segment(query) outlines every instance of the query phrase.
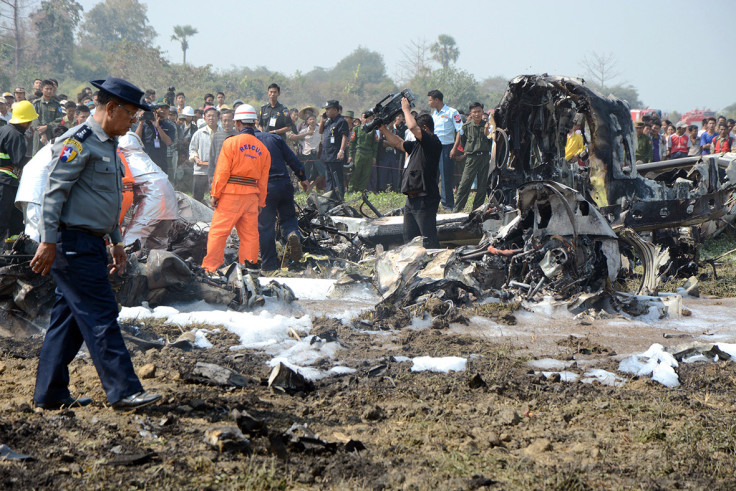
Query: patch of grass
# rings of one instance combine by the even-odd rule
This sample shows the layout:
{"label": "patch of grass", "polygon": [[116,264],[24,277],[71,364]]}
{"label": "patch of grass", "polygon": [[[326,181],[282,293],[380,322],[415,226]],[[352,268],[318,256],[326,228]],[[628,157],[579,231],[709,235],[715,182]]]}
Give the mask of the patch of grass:
{"label": "patch of grass", "polygon": [[516,301],[514,302],[500,302],[488,303],[476,306],[473,310],[473,314],[488,318],[500,323],[508,325],[515,325],[517,321],[513,313],[517,311],[521,306],[521,301]]}
{"label": "patch of grass", "polygon": [[666,441],[666,433],[661,423],[656,423],[646,428],[642,429],[636,437],[636,440],[642,443],[647,443],[655,441]]}
{"label": "patch of grass", "polygon": [[243,489],[267,491],[287,490],[287,476],[284,472],[277,469],[273,458],[266,462],[259,463],[255,458],[252,457],[243,470],[242,476],[242,480],[238,478],[237,483],[239,488],[242,484]]}
{"label": "patch of grass", "polygon": [[[710,259],[721,255],[731,250],[736,249],[736,232],[728,228],[727,230],[715,238],[705,242],[701,251],[701,255],[702,259]],[[736,254],[730,254],[721,259],[728,262],[736,263]]]}

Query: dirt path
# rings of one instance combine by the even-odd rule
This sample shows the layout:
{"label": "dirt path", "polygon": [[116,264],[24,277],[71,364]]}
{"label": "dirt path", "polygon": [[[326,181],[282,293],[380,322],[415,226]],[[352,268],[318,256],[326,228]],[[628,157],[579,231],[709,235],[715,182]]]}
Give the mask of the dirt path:
{"label": "dirt path", "polygon": [[[694,341],[734,342],[736,329],[730,318],[736,299],[704,300],[686,299],[685,306],[693,315],[654,323],[621,319],[574,319],[566,314],[517,312],[515,326],[473,317],[469,326],[453,324],[450,329],[404,329],[396,333],[372,334],[330,321],[342,348],[333,362],[356,370],[354,374],[315,381],[313,391],[288,395],[267,388],[269,356],[257,350],[230,350],[239,340],[226,330],[207,336],[214,348],[185,351],[170,347],[143,351],[131,345],[136,369],[156,372],[142,381],[148,389],[166,394],[161,404],[135,413],[118,413],[103,406],[104,396],[89,357],[80,356],[71,364],[72,392],[92,397],[96,402],[88,408],[57,411],[36,410],[30,406],[40,339],[21,340],[0,339],[0,443],[37,459],[31,462],[0,462],[0,481],[6,489],[52,488],[263,489],[660,489],[664,488],[733,489],[736,484],[736,414],[733,407],[736,364],[727,361],[681,364],[677,369],[682,386],[671,390],[647,378],[628,378],[622,387],[562,382],[535,374],[527,362],[536,357],[568,361],[570,370],[581,374],[591,366],[615,371],[622,356],[646,350],[654,342],[669,346]],[[244,374],[251,384],[245,388],[212,385],[195,373],[196,362],[216,363]],[[399,361],[419,356],[459,356],[467,359],[466,371],[449,373],[411,372],[412,361]],[[247,411],[253,419],[239,415],[239,424],[250,444],[224,441],[222,453],[205,441],[216,427],[239,427],[232,410]],[[173,325],[150,324],[139,334],[155,338],[174,337],[181,332]],[[304,304],[303,308],[337,312],[342,307]],[[694,338],[663,338],[664,333],[687,334]]]}

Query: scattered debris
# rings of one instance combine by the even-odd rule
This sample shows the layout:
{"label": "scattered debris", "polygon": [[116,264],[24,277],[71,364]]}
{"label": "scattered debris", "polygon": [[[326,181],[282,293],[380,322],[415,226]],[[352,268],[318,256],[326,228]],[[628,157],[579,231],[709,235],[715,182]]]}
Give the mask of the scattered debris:
{"label": "scattered debris", "polygon": [[15,452],[11,448],[4,444],[0,444],[0,461],[28,461],[35,460],[33,457]]}
{"label": "scattered debris", "polygon": [[252,450],[249,440],[243,434],[239,428],[231,426],[223,426],[221,427],[210,428],[205,431],[204,441],[216,449],[221,453],[237,453],[250,454]]}
{"label": "scattered debris", "polygon": [[148,463],[156,459],[157,455],[155,452],[141,452],[143,453],[121,454],[117,455],[105,464],[109,465],[136,466]]}
{"label": "scattered debris", "polygon": [[268,380],[268,386],[273,389],[287,393],[308,392],[314,389],[313,384],[305,379],[302,375],[288,367],[280,361],[272,370]]}
{"label": "scattered debris", "polygon": [[197,362],[192,374],[201,376],[218,385],[240,387],[247,387],[248,385],[247,379],[242,375],[229,368],[210,363],[201,362]]}
{"label": "scattered debris", "polygon": [[475,389],[485,387],[487,386],[486,382],[484,381],[480,375],[481,374],[475,373],[472,377],[468,379],[468,385],[471,389]]}
{"label": "scattered debris", "polygon": [[241,431],[250,435],[258,435],[262,436],[268,434],[268,429],[266,424],[264,421],[257,419],[251,415],[245,410],[239,411],[236,409],[231,410],[231,416]]}

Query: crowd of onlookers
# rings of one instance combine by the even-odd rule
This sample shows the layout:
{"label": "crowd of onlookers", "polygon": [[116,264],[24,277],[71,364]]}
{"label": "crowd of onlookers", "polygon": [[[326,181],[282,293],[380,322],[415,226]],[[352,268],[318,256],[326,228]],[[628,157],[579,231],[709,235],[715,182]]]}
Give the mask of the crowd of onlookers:
{"label": "crowd of onlookers", "polygon": [[[157,99],[155,89],[145,90],[145,100],[153,110],[142,114],[133,129],[143,142],[146,152],[167,175],[176,189],[193,194],[196,199],[203,199],[209,188],[215,166],[206,164],[216,162],[223,140],[234,133],[233,113],[244,101],[238,98],[228,102],[225,92],[207,93],[200,102],[188,104],[186,95],[170,86],[164,96]],[[655,115],[646,115],[635,122],[637,139],[636,160],[644,163],[705,154],[731,151],[735,120],[722,117],[705,118],[700,126],[662,119]],[[27,156],[31,157],[47,142],[87,119],[96,108],[96,92],[87,86],[74,97],[57,93],[58,81],[35,79],[29,92],[23,87],[4,93],[0,99],[0,127],[10,121],[13,102],[31,100],[39,116],[26,133],[28,144]],[[399,190],[403,158],[396,149],[387,144],[380,132],[374,132],[375,142],[359,143],[361,134],[355,131],[371,117],[368,112],[357,114],[340,106],[339,111],[348,123],[350,130],[349,150],[345,156],[345,184],[347,189],[359,191]],[[268,101],[260,107],[258,127],[264,131],[271,131],[284,137],[305,166],[309,181],[318,189],[324,188],[328,171],[320,158],[320,112],[316,107],[289,108],[279,103],[280,89],[277,84],[270,84],[268,92]],[[363,172],[351,181],[355,160],[368,158],[373,162],[368,176]],[[400,114],[388,127],[390,131],[403,137],[407,129]],[[457,186],[464,165],[461,153],[454,163],[452,186]],[[467,116],[460,110],[461,122],[466,122]],[[483,111],[483,122],[488,122],[488,113]]]}
{"label": "crowd of onlookers", "polygon": [[735,135],[734,130],[736,120],[723,117],[708,117],[703,119],[700,127],[696,125],[689,125],[682,121],[676,123],[651,116],[645,116],[635,122],[637,139],[636,160],[645,163],[685,157],[730,152]]}
{"label": "crowd of onlookers", "polygon": [[[233,115],[238,106],[244,103],[242,99],[227,100],[225,92],[206,93],[202,100],[192,104],[183,92],[177,92],[170,86],[163,97],[158,97],[154,89],[146,89],[144,98],[153,110],[139,114],[139,120],[132,129],[141,139],[149,156],[166,173],[177,190],[192,193],[194,197],[201,200],[209,188],[215,166],[203,165],[216,160],[224,138],[235,133]],[[97,92],[87,86],[74,97],[64,94],[57,94],[58,81],[36,79],[30,92],[19,86],[14,92],[5,92],[0,100],[0,125],[5,124],[11,117],[13,102],[30,100],[39,115],[27,132],[28,148],[27,157],[32,157],[44,145],[70,128],[85,121],[95,109]],[[322,137],[318,130],[322,111],[312,106],[290,109],[278,102],[280,88],[275,83],[269,86],[269,101],[260,107],[258,127],[265,131],[272,131],[284,137],[305,166],[310,181],[316,189],[323,189],[327,180],[328,170],[320,158],[320,144]],[[387,144],[378,131],[374,132],[375,144],[370,147],[370,158],[373,163],[370,174],[351,181],[356,159],[365,158],[365,144],[356,155],[360,133],[355,132],[371,117],[367,112],[356,114],[339,106],[339,113],[347,121],[350,131],[349,149],[345,156],[345,185],[347,189],[361,191],[399,190],[403,158],[396,149]],[[387,126],[390,131],[403,137],[406,130],[402,115]],[[456,186],[462,171],[462,163],[457,163],[453,173]],[[484,111],[483,122],[489,119]],[[205,132],[210,138],[201,138]]]}

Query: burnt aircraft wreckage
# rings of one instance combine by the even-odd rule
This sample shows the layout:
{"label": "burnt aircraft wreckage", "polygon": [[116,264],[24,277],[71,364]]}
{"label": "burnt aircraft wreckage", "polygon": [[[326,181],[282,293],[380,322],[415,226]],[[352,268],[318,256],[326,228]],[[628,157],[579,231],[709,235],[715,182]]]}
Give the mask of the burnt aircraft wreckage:
{"label": "burnt aircraft wreckage", "polygon": [[[498,207],[504,205],[518,206],[523,216],[523,203],[517,201],[516,192],[521,198],[533,181],[552,181],[578,191],[585,201],[567,200],[567,206],[555,209],[547,205],[534,207],[542,221],[548,221],[550,215],[568,214],[573,228],[573,212],[588,213],[574,205],[582,203],[597,210],[616,233],[626,263],[630,263],[634,252],[644,267],[642,291],[655,292],[657,277],[687,276],[696,273],[701,243],[726,227],[732,206],[732,196],[736,183],[736,154],[711,155],[670,160],[649,164],[637,164],[635,160],[636,137],[627,103],[611,96],[605,97],[585,86],[581,79],[534,75],[518,77],[511,82],[494,116],[498,131],[496,161],[490,184],[490,203]],[[579,165],[566,162],[564,156],[566,137],[577,118],[587,145],[587,158]],[[536,187],[538,197],[552,195],[552,188],[539,183]],[[609,269],[618,261],[608,262]]]}
{"label": "burnt aircraft wreckage", "polygon": [[[433,304],[432,314],[447,321],[458,317],[457,306],[489,297],[511,300],[537,300],[546,297],[567,301],[573,313],[604,303],[609,307],[631,313],[646,312],[646,302],[636,307],[636,296],[615,291],[619,282],[635,275],[641,282],[636,293],[652,295],[663,278],[687,277],[697,272],[701,243],[729,225],[736,181],[736,154],[711,155],[644,164],[635,162],[636,135],[626,102],[599,94],[578,78],[526,75],[513,79],[493,116],[495,123],[495,146],[486,204],[469,214],[438,215],[438,231],[443,250],[427,251],[417,241],[402,245],[400,209],[383,216],[364,195],[353,203],[345,203],[332,194],[312,194],[299,214],[299,226],[304,236],[305,256],[301,263],[291,265],[299,276],[337,277],[346,271],[354,281],[371,281],[383,296],[370,323],[397,312],[417,312]],[[233,235],[226,250],[226,265],[218,279],[206,276],[199,267],[205,252],[211,209],[179,193],[179,218],[173,226],[169,251],[137,252],[129,263],[125,276],[114,285],[120,304],[128,306],[147,302],[152,306],[198,298],[243,310],[263,304],[262,295],[272,295],[290,302],[294,297],[289,288],[274,281],[264,287],[237,264],[237,238]],[[33,320],[47,312],[53,299],[53,279],[33,275],[28,265],[35,246],[23,237],[0,257],[0,317],[22,324],[18,329],[38,330]],[[587,149],[578,163],[566,161],[564,155],[567,135],[575,122],[579,122]]]}

